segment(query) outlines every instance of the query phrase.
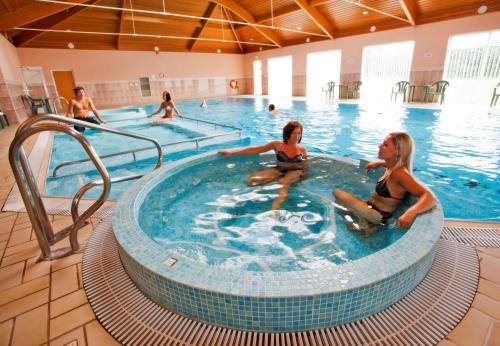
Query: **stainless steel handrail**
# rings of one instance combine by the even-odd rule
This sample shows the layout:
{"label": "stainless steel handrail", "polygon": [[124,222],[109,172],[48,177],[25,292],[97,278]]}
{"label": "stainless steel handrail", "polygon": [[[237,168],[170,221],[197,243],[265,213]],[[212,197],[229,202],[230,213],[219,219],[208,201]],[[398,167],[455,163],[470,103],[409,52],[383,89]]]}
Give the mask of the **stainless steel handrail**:
{"label": "stainless steel handrail", "polygon": [[[77,238],[77,232],[84,225],[86,220],[98,210],[105,202],[109,194],[112,182],[136,179],[141,177],[145,174],[137,174],[110,179],[106,168],[93,148],[84,136],[72,128],[61,123],[90,127],[105,131],[145,140],[152,141],[158,150],[158,158],[156,168],[161,167],[162,151],[160,144],[154,139],[149,137],[107,128],[103,126],[91,124],[77,120],[54,115],[43,115],[30,118],[20,125],[12,142],[9,149],[9,161],[17,184],[31,222],[34,228],[37,239],[42,252],[40,259],[45,260],[57,258],[80,251],[80,247]],[[23,142],[32,135],[45,131],[55,131],[65,133],[73,137],[81,144],[101,175],[102,180],[87,183],[78,191],[72,201],[71,212],[73,224],[55,234],[51,225],[33,174],[23,147]],[[104,186],[102,193],[92,205],[80,215],[78,215],[78,207],[82,197],[91,188],[100,185]],[[49,246],[70,234],[70,248],[65,248],[52,251]],[[58,123],[45,123],[37,124],[42,121],[54,121]]]}
{"label": "stainless steel handrail", "polygon": [[240,131],[242,131],[242,128],[235,127],[230,125],[223,124],[200,119],[188,117],[183,115],[177,115],[177,117],[178,117],[195,121],[198,123],[199,122],[214,125],[216,129],[217,127],[217,126],[229,128]]}
{"label": "stainless steel handrail", "polygon": [[[214,124],[218,126],[223,126],[231,128],[236,129],[236,131],[228,132],[221,134],[206,136],[198,137],[186,140],[168,143],[161,145],[162,148],[169,146],[177,145],[192,142],[194,142],[196,146],[196,149],[199,149],[199,142],[210,139],[219,137],[228,136],[236,134],[241,137],[242,128],[233,127],[228,125],[223,125],[206,121],[201,120],[201,122],[205,122],[210,124]],[[154,147],[145,147],[143,148],[133,149],[110,154],[103,155],[99,156],[102,158],[106,158],[129,154],[133,154],[133,161],[134,163],[137,159],[135,154],[144,151],[154,149]],[[61,168],[90,161],[89,159],[82,159],[76,160],[68,161],[61,163],[54,168],[52,175],[54,177],[56,177],[58,172]]]}

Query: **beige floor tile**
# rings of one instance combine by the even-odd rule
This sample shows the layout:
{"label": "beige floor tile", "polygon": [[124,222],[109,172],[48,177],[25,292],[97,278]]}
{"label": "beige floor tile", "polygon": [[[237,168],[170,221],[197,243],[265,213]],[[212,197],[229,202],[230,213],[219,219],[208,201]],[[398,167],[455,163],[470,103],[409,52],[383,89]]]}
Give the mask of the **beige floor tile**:
{"label": "beige floor tile", "polygon": [[14,345],[33,346],[41,344],[48,341],[48,305],[46,304],[37,308],[18,316],[15,321],[14,331],[12,339],[12,344]]}
{"label": "beige floor tile", "polygon": [[41,253],[40,249],[38,247],[36,248],[32,248],[25,250],[19,252],[10,256],[5,256],[2,258],[1,267],[3,267],[16,263],[30,259],[35,258],[37,258]]}
{"label": "beige floor tile", "polygon": [[88,344],[90,346],[99,346],[104,345],[109,346],[120,345],[100,324],[98,321],[95,320],[85,326]]}
{"label": "beige floor tile", "polygon": [[36,260],[38,259],[34,258],[26,261],[26,267],[23,282],[26,282],[49,274],[50,273],[51,263],[50,261],[43,261],[37,262]]}
{"label": "beige floor tile", "polygon": [[455,346],[456,344],[446,339],[441,340],[437,345],[440,346]]}
{"label": "beige floor tile", "polygon": [[42,305],[48,303],[49,299],[49,289],[44,289],[44,290],[37,292],[1,306],[0,313],[0,323],[8,319],[29,311]]}
{"label": "beige floor tile", "polygon": [[10,234],[11,231],[15,222],[16,217],[14,216],[15,217],[10,217],[4,218],[0,220],[0,234]]}
{"label": "beige floor tile", "polygon": [[471,308],[463,319],[459,324],[447,337],[448,340],[458,345],[468,346],[475,345],[483,345],[486,340],[486,337],[493,319],[480,311],[473,308]]}
{"label": "beige floor tile", "polygon": [[[57,338],[50,341],[50,346],[62,346],[66,345],[71,342],[76,340],[78,346],[83,346],[87,345],[86,341],[85,340],[84,329],[85,328],[81,327],[79,328],[71,331]],[[105,344],[103,344],[103,346],[108,346]]]}
{"label": "beige floor tile", "polygon": [[51,263],[51,268],[52,272],[58,271],[59,270],[76,264],[81,262],[83,257],[83,253],[78,253],[80,254],[74,254],[70,256],[54,260]]}
{"label": "beige floor tile", "polygon": [[49,287],[50,282],[49,281],[50,279],[48,275],[43,277],[38,278],[1,292],[0,297],[0,306],[8,303]]}
{"label": "beige floor tile", "polygon": [[75,264],[66,268],[56,271],[51,274],[51,299],[54,300],[69,293],[76,291],[79,287],[78,282],[77,269]]}
{"label": "beige floor tile", "polygon": [[14,319],[11,319],[0,324],[0,345],[4,346],[5,345],[9,345],[10,340],[14,323]]}
{"label": "beige floor tile", "polygon": [[56,317],[73,309],[84,304],[88,303],[86,295],[84,289],[79,289],[81,290],[76,291],[58,299],[50,303],[50,314],[51,318]]}
{"label": "beige floor tile", "polygon": [[481,293],[476,293],[472,306],[473,307],[482,312],[497,320],[500,320],[500,302],[493,299]]}
{"label": "beige floor tile", "polygon": [[51,320],[50,323],[50,339],[55,338],[72,330],[82,325],[95,319],[95,316],[89,304],[86,304],[78,308],[70,311]]}
{"label": "beige floor tile", "polygon": [[78,277],[78,283],[80,288],[83,288],[83,282],[82,267],[82,263],[78,263],[77,265]]}
{"label": "beige floor tile", "polygon": [[500,345],[500,322],[498,321],[496,321],[492,326],[490,332],[486,345],[489,346],[496,346]]}
{"label": "beige floor tile", "polygon": [[488,280],[482,279],[480,279],[478,288],[478,292],[479,292],[499,302],[500,302],[500,285],[499,285]]}
{"label": "beige floor tile", "polygon": [[35,250],[39,248],[39,243],[35,240],[29,240],[29,241],[21,243],[17,245],[11,246],[9,241],[9,244],[5,252],[4,256],[10,256],[24,251],[31,250],[35,249]]}
{"label": "beige floor tile", "polygon": [[12,230],[13,232],[17,232],[26,231],[30,232],[32,227],[31,222],[28,220],[27,222],[19,223],[17,223],[17,221]]}
{"label": "beige floor tile", "polygon": [[31,228],[24,228],[26,229],[18,230],[13,230],[11,234],[11,236],[8,243],[8,247],[11,247],[15,245],[30,241],[31,233]]}
{"label": "beige floor tile", "polygon": [[18,263],[14,264],[0,269],[0,292],[9,288],[19,285],[22,281],[22,277],[25,264],[23,261]]}
{"label": "beige floor tile", "polygon": [[485,247],[476,248],[481,252],[486,253],[499,259],[500,259],[500,248]]}
{"label": "beige floor tile", "polygon": [[479,252],[480,264],[480,274],[481,278],[483,278],[500,285],[500,259],[485,253]]}

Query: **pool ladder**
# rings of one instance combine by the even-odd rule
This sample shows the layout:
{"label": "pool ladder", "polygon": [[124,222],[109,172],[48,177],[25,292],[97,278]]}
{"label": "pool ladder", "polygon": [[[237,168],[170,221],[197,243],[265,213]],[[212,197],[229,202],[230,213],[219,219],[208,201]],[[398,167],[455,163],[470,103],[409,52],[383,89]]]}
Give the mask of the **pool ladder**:
{"label": "pool ladder", "polygon": [[[81,252],[76,233],[85,225],[86,220],[92,216],[106,201],[110,191],[112,183],[137,179],[145,174],[136,174],[114,178],[110,178],[109,174],[101,159],[94,149],[84,136],[69,125],[74,125],[97,129],[102,131],[152,142],[158,151],[158,155],[155,170],[161,166],[162,158],[162,149],[160,143],[153,138],[129,132],[119,130],[56,115],[35,115],[20,125],[9,148],[9,160],[15,179],[42,252],[38,260],[50,260],[67,256],[71,254]],[[71,213],[73,224],[55,233],[50,221],[23,145],[26,140],[32,136],[47,131],[62,132],[76,139],[82,146],[103,179],[90,182],[82,186],[75,195],[71,204]],[[79,215],[79,204],[83,196],[90,188],[103,185],[103,191],[97,200],[86,210]],[[69,235],[70,247],[53,250],[49,247]]]}

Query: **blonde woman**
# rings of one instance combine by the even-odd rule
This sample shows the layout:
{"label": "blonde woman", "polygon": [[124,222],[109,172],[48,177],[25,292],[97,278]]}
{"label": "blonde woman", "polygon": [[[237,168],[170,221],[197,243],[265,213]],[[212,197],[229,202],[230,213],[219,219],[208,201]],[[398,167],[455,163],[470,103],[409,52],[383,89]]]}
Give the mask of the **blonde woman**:
{"label": "blonde woman", "polygon": [[412,175],[413,139],[407,134],[402,132],[395,132],[389,134],[379,146],[378,157],[384,161],[372,162],[365,167],[369,171],[379,166],[387,168],[384,175],[378,180],[375,191],[368,201],[364,201],[342,190],[338,189],[333,191],[336,202],[353,213],[359,218],[358,222],[353,223],[354,229],[361,230],[369,230],[371,226],[383,223],[389,218],[400,203],[409,193],[417,198],[417,202],[405,211],[396,221],[396,228],[409,228],[417,215],[431,209],[435,203],[435,199],[431,192],[414,179]]}

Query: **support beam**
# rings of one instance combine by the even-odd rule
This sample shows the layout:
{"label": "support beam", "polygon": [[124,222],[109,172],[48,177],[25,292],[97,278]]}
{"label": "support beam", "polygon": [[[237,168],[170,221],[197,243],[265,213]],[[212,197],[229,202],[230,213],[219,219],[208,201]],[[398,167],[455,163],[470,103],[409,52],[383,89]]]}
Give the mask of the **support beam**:
{"label": "support beam", "polygon": [[[120,19],[118,27],[118,33],[122,33],[124,28],[125,16],[125,11],[121,11],[120,15]],[[116,49],[119,50],[121,49],[122,41],[122,36],[120,35],[119,34],[116,38]],[[124,8],[126,0],[122,0],[121,3],[121,7]]]}
{"label": "support beam", "polygon": [[[61,23],[63,23],[87,8],[76,6],[71,8],[66,11],[64,11],[54,14],[43,19],[39,22],[31,26],[32,28],[41,29],[50,29]],[[23,31],[14,37],[14,43],[16,47],[20,47],[25,46],[30,42],[35,39],[43,33],[42,31]],[[99,0],[91,0],[85,2],[89,4],[94,4]]]}
{"label": "support beam", "polygon": [[[251,14],[237,3],[233,0],[212,0],[216,3],[225,7],[246,22],[250,24],[257,24],[252,14]],[[279,47],[283,47],[284,43],[283,39],[275,32],[270,29],[253,26],[253,28],[269,40],[274,44]]]}
{"label": "support beam", "polygon": [[[197,39],[200,37],[208,22],[209,21],[204,19],[200,21],[201,26],[196,28],[192,36],[194,39],[189,41],[187,47],[189,51],[192,51],[198,41]],[[209,4],[203,16],[203,17],[207,18],[211,17],[216,7],[216,3],[212,2],[209,2]]]}
{"label": "support beam", "polygon": [[331,40],[334,36],[334,31],[333,27],[330,23],[315,7],[309,6],[307,0],[295,0],[295,3],[301,7],[306,13],[324,33],[329,36]]}
{"label": "support beam", "polygon": [[[0,16],[0,31],[8,31],[19,26],[23,26],[73,7],[71,4],[66,5],[50,3],[34,2]],[[88,3],[88,0],[73,0],[72,3]]]}
{"label": "support beam", "polygon": [[[235,38],[238,43],[239,48],[241,53],[244,53],[244,50],[240,42],[240,39],[234,28],[234,27],[233,23],[230,22],[229,24]],[[226,8],[223,8],[226,16],[229,20],[232,20]]]}
{"label": "support beam", "polygon": [[399,0],[400,3],[402,8],[406,15],[406,16],[410,22],[411,25],[414,26],[416,25],[416,7],[414,1],[415,0]]}

